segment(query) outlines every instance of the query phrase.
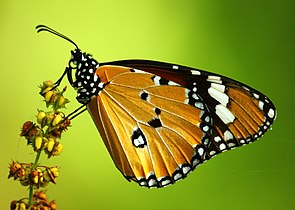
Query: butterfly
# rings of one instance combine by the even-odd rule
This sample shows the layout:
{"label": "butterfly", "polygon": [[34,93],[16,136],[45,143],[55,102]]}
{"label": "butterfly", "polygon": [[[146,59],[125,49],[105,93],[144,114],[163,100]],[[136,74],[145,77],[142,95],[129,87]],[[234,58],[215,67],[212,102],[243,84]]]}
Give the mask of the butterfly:
{"label": "butterfly", "polygon": [[89,54],[81,51],[71,39],[44,25],[37,26],[38,32],[45,31],[52,33],[72,43],[77,48],[71,51],[71,58],[62,76],[56,83],[58,86],[66,74],[69,82],[77,91],[77,100],[83,105],[73,113],[77,115],[87,109],[91,116],[116,166],[127,180],[136,182],[141,186],[156,188],[168,186],[184,178],[199,165],[221,153],[253,142],[260,138],[272,125],[276,116],[276,109],[268,97],[247,85],[224,76],[198,69],[174,64],[147,60],[125,60],[100,63]]}

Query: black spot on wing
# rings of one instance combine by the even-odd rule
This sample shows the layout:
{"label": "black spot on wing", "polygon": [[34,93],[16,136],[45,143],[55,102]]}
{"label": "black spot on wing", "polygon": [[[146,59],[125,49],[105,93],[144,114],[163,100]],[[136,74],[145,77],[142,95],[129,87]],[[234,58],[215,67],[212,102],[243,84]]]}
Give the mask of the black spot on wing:
{"label": "black spot on wing", "polygon": [[148,93],[144,92],[143,91],[140,95],[141,99],[145,100],[146,101],[148,97]]}
{"label": "black spot on wing", "polygon": [[148,122],[149,125],[155,128],[161,127],[162,125],[162,124],[159,118],[154,118],[149,121]]}
{"label": "black spot on wing", "polygon": [[161,114],[161,110],[160,109],[156,107],[154,110],[157,115],[160,115]]}

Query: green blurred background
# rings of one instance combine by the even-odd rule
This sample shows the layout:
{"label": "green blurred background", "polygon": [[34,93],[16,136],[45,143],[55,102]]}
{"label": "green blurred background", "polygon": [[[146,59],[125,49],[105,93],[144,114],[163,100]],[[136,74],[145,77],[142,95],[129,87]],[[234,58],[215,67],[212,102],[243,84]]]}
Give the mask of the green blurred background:
{"label": "green blurred background", "polygon": [[[290,0],[247,1],[225,0],[164,1],[158,0],[144,1],[136,0],[114,1],[89,0],[77,1],[64,0],[38,1],[2,0],[0,4],[0,34],[1,102],[0,209],[8,209],[11,200],[28,196],[28,191],[17,182],[7,179],[9,163],[13,160],[32,162],[35,155],[19,136],[20,127],[25,120],[35,120],[36,108],[45,108],[36,86],[46,79],[56,80],[61,74],[67,64],[73,46],[60,38],[46,33],[37,34],[34,27],[39,24],[45,24],[67,35],[75,41],[81,49],[91,53],[101,62],[114,60],[138,58],[170,62],[208,70],[234,78],[256,88],[270,97],[278,108],[278,116],[272,131],[268,132],[260,142],[225,153],[202,165],[186,179],[164,189],[149,189],[141,188],[134,183],[128,183],[115,168],[89,115],[85,113],[73,121],[73,126],[63,137],[64,151],[60,156],[48,160],[42,156],[41,163],[60,166],[60,175],[55,186],[48,186],[48,199],[56,199],[58,208],[63,210],[96,209],[262,209],[294,209],[295,150],[294,123],[295,115],[294,106],[295,28],[294,1]],[[75,100],[75,92],[69,87],[68,96],[72,101],[65,112],[70,112],[80,105]]]}

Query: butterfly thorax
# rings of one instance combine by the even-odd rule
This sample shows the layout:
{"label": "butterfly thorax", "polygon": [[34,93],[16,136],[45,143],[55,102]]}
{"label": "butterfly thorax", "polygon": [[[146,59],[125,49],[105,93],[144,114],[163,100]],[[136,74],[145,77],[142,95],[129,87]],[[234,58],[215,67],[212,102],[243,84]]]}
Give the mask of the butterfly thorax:
{"label": "butterfly thorax", "polygon": [[[69,81],[73,81],[69,83],[71,83],[72,87],[74,87],[77,92],[77,96],[76,98],[80,103],[85,104],[89,103],[91,101],[93,97],[97,96],[100,90],[102,90],[99,85],[101,81],[100,79],[96,73],[96,69],[99,67],[99,63],[94,59],[93,59],[91,55],[82,51],[78,49],[75,49],[77,50],[71,51],[72,57],[70,61],[69,60],[68,75]],[[72,70],[76,70],[75,75],[75,80],[72,79]]]}

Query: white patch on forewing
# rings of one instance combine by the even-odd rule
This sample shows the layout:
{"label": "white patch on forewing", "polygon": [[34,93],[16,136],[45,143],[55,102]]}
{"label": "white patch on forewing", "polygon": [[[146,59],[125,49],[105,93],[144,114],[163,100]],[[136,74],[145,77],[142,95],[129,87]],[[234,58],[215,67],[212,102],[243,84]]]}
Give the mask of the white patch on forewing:
{"label": "white patch on forewing", "polygon": [[199,100],[199,98],[196,93],[193,93],[192,95],[192,99],[193,98],[197,100]]}
{"label": "white patch on forewing", "polygon": [[192,75],[200,75],[202,73],[199,71],[195,70],[191,70]]}
{"label": "white patch on forewing", "polygon": [[180,68],[176,65],[174,65],[173,64],[172,69],[176,69],[176,70]]}
{"label": "white patch on forewing", "polygon": [[264,102],[263,101],[259,101],[259,105],[258,103],[260,109],[263,110],[264,104]]}
{"label": "white patch on forewing", "polygon": [[229,100],[229,98],[225,93],[221,92],[218,90],[212,87],[211,86],[208,90],[208,92],[212,98],[216,99],[219,102],[226,107],[227,104]]}
{"label": "white patch on forewing", "polygon": [[221,92],[224,92],[225,90],[225,86],[220,84],[215,83],[211,83],[211,87]]}
{"label": "white patch on forewing", "polygon": [[137,69],[133,69],[134,72],[137,73],[142,73],[146,74],[147,72]]}
{"label": "white patch on forewing", "polygon": [[219,104],[215,106],[216,113],[219,117],[225,124],[232,123],[234,121],[235,117],[230,110],[225,107],[224,105],[220,104]]}
{"label": "white patch on forewing", "polygon": [[218,76],[208,76],[208,77],[207,81],[217,83],[222,84],[221,78]]}
{"label": "white patch on forewing", "polygon": [[155,76],[153,80],[154,80],[155,85],[160,85],[160,81],[161,77],[157,76]]}
{"label": "white patch on forewing", "polygon": [[270,108],[268,112],[268,116],[271,118],[274,118],[275,114],[274,110],[271,108]]}
{"label": "white patch on forewing", "polygon": [[195,102],[194,106],[195,104],[195,108],[196,107],[199,109],[204,109],[204,104],[201,102]]}
{"label": "white patch on forewing", "polygon": [[179,84],[172,81],[168,81],[168,85],[174,86],[172,85],[177,86],[181,86]]}
{"label": "white patch on forewing", "polygon": [[257,99],[259,99],[259,95],[255,93],[253,93],[253,96]]}

